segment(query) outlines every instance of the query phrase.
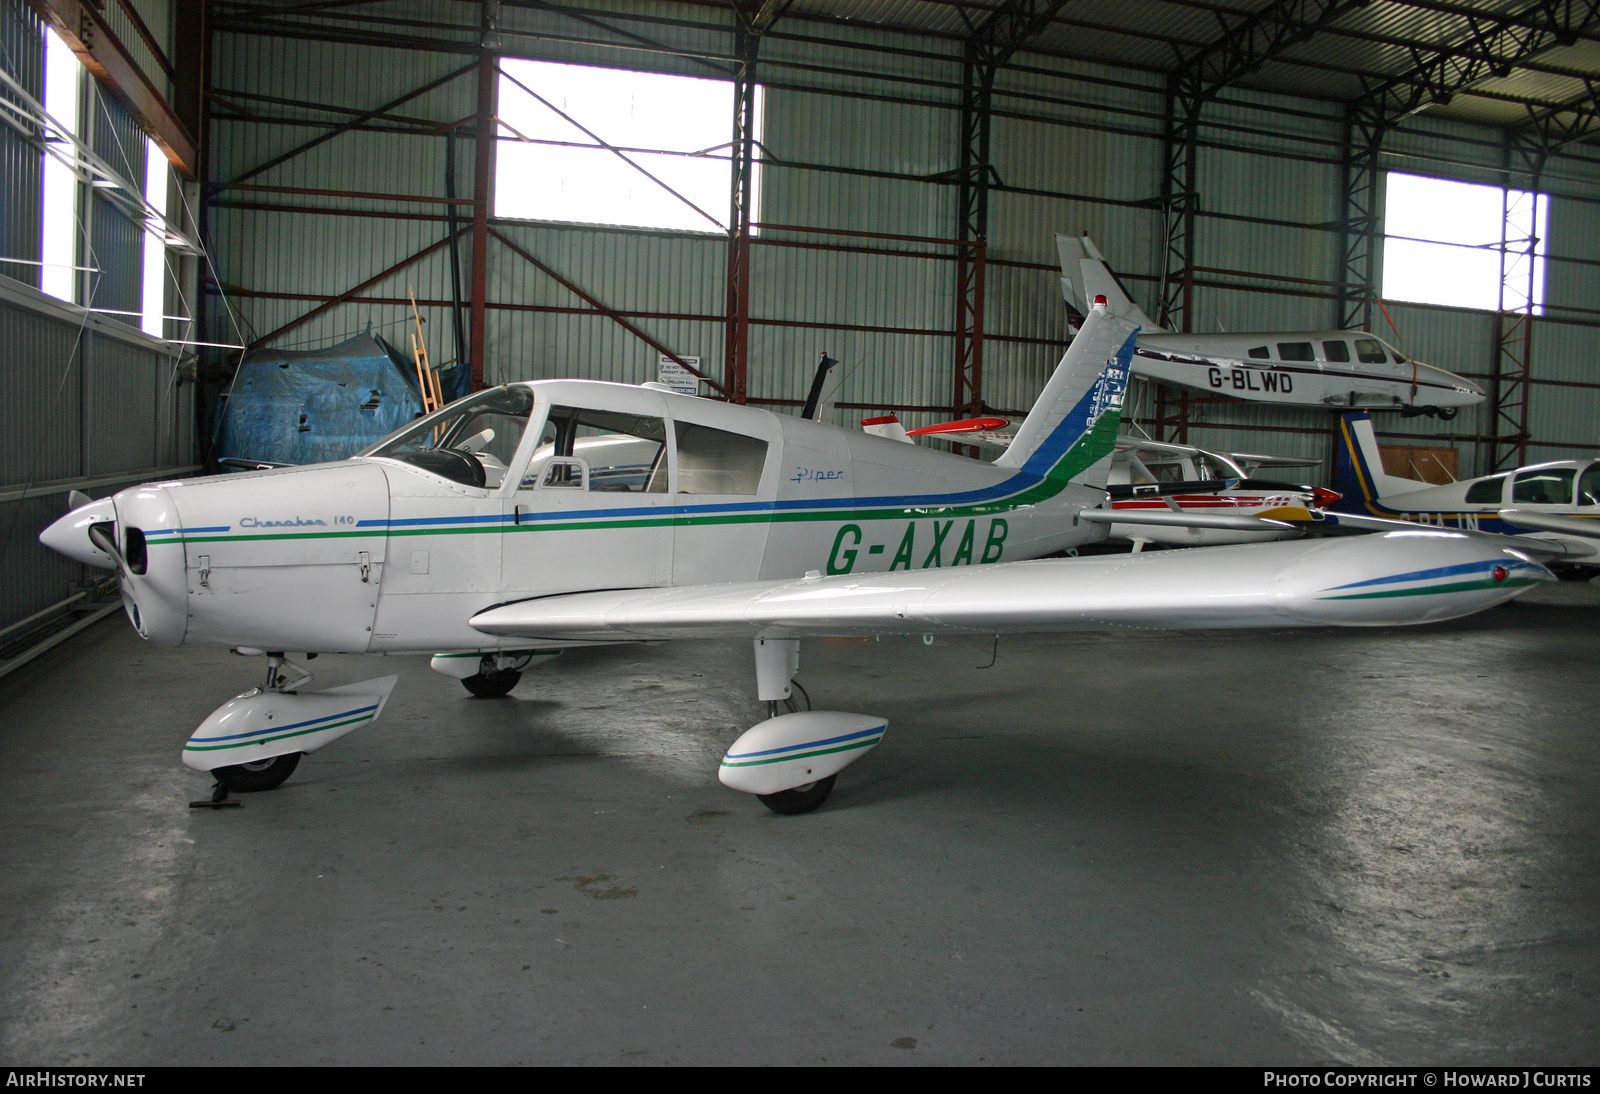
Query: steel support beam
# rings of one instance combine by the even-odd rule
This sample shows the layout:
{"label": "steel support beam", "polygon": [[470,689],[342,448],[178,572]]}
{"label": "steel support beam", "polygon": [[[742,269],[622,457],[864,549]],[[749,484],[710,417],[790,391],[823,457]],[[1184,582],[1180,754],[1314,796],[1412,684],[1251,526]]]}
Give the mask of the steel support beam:
{"label": "steel support beam", "polygon": [[999,70],[1021,46],[1047,26],[1068,0],[1006,0],[976,21],[963,9],[959,12],[970,30],[963,46],[959,164],[953,175],[958,184],[956,283],[952,410],[957,415],[977,415],[983,408],[983,338],[989,192],[999,177],[991,158],[993,84]]}
{"label": "steel support beam", "polygon": [[1173,330],[1190,331],[1195,267],[1195,225],[1200,205],[1198,170],[1199,133],[1203,108],[1220,90],[1251,74],[1292,47],[1305,42],[1353,8],[1364,6],[1368,0],[1275,0],[1265,8],[1247,15],[1215,11],[1223,33],[1201,49],[1182,54],[1167,78],[1164,135],[1164,168],[1159,203],[1163,216],[1164,265],[1157,320]]}
{"label": "steel support beam", "polygon": [[[1531,229],[1527,237],[1513,238],[1508,234],[1512,221],[1509,192],[1503,200],[1500,276],[1501,280],[1500,308],[1497,314],[1495,355],[1490,375],[1487,462],[1480,456],[1480,472],[1509,469],[1526,463],[1530,437],[1529,418],[1532,379],[1537,247],[1537,205],[1525,211]],[[1507,186],[1536,195],[1529,200],[1536,202],[1543,170],[1550,153],[1542,132],[1535,130],[1511,130],[1504,135],[1503,157]],[[1515,293],[1508,300],[1508,289]]]}
{"label": "steel support beam", "polygon": [[[660,354],[669,358],[725,395],[731,394],[723,384],[692,366],[682,357],[632,323],[621,313],[607,305],[553,269],[497,230],[490,228],[490,233],[505,246],[590,306],[593,310],[616,323]],[[679,318],[694,318],[698,317],[680,316]]]}
{"label": "steel support beam", "polygon": [[[469,367],[471,389],[475,391],[485,387],[487,272],[489,228],[488,221],[493,193],[496,135],[498,126],[496,98],[498,65],[496,56],[485,48],[481,51],[477,66],[476,126],[474,170],[474,213],[471,228],[471,264]],[[484,28],[490,27],[488,11],[489,4],[485,4]]]}
{"label": "steel support beam", "polygon": [[751,273],[751,245],[754,192],[756,66],[760,45],[760,28],[741,11],[735,31],[734,52],[737,60],[734,72],[727,259],[723,380],[717,386],[731,403],[745,403],[748,393]]}
{"label": "steel support beam", "polygon": [[28,0],[37,14],[57,33],[105,88],[129,110],[133,117],[186,179],[198,179],[197,142],[149,75],[142,71],[94,4],[80,0]]}
{"label": "steel support beam", "polygon": [[448,236],[398,262],[350,289],[330,299],[293,320],[252,341],[246,349],[253,350],[269,343],[283,334],[302,325],[318,315],[342,303],[355,297],[366,289],[380,282],[447,245],[451,241]]}

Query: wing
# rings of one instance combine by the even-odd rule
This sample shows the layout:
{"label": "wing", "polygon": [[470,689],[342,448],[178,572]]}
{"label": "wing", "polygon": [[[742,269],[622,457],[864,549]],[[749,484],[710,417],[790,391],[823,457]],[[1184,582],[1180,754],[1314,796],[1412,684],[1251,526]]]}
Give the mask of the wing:
{"label": "wing", "polygon": [[1501,519],[1512,525],[1589,538],[1600,538],[1600,520],[1589,518],[1513,509],[1499,510]]}
{"label": "wing", "polygon": [[[1472,530],[1469,534],[1487,543],[1524,552],[1543,562],[1589,557],[1596,553],[1581,546],[1531,534],[1509,535]],[[1366,531],[1384,532],[1411,529],[1437,531],[1438,526],[1361,514],[1327,512],[1310,525],[1331,524]],[[1522,511],[1506,510],[1498,514],[1509,523],[1555,531],[1573,531],[1564,526],[1552,528],[1544,522],[1562,519],[1536,513],[1530,521]],[[1596,532],[1588,529],[1574,534],[1594,536]]]}
{"label": "wing", "polygon": [[1173,629],[1406,624],[1458,617],[1501,603],[1536,582],[1555,577],[1517,553],[1462,533],[1431,529],[1426,535],[1408,531],[1332,539],[862,575],[809,576],[801,580],[579,593],[523,601],[485,610],[470,621],[485,634],[554,640],[614,641],[707,637],[779,638],[922,633],[981,633],[1104,630],[1110,628]]}

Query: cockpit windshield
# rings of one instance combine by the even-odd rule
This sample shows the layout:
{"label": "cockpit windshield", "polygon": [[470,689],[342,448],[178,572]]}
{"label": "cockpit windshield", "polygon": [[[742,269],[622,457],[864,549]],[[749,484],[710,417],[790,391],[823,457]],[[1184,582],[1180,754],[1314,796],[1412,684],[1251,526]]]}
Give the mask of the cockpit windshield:
{"label": "cockpit windshield", "polygon": [[533,406],[532,391],[519,385],[490,390],[458,401],[414,422],[357,455],[361,456],[384,457],[405,462],[464,485],[494,489],[500,486],[528,423]]}

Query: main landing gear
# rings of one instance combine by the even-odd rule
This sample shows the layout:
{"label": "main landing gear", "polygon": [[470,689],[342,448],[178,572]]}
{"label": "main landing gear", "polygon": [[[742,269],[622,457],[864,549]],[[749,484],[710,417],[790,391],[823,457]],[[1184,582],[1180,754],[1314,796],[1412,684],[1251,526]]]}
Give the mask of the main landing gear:
{"label": "main landing gear", "polygon": [[[537,650],[515,652],[507,654],[484,654],[478,663],[478,672],[461,678],[461,683],[474,696],[480,698],[499,698],[508,695],[520,682],[523,672],[536,657],[547,657],[559,656],[560,650]],[[442,658],[435,657],[435,668]],[[445,660],[449,659],[448,655],[442,655]]]}
{"label": "main landing gear", "polygon": [[[767,705],[768,719],[742,734],[722,758],[718,779],[727,787],[756,795],[767,808],[784,816],[809,812],[819,807],[831,793],[838,773],[879,743],[886,728],[886,719],[866,715],[811,710],[809,696],[792,678],[799,665],[799,639],[755,639],[754,644],[759,698]],[[808,709],[799,711],[792,693],[798,689]]]}

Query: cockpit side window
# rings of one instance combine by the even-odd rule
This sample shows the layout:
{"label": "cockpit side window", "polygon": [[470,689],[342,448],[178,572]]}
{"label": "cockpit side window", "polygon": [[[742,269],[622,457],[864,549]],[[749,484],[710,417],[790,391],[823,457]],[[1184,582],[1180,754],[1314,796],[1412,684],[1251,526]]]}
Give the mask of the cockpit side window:
{"label": "cockpit side window", "polygon": [[1586,468],[1580,477],[1578,489],[1577,504],[1581,506],[1600,504],[1600,463],[1595,463]]}
{"label": "cockpit side window", "polygon": [[1467,490],[1464,501],[1469,504],[1502,504],[1506,475],[1500,475],[1473,483]]}
{"label": "cockpit side window", "polygon": [[1383,364],[1388,362],[1381,343],[1374,339],[1356,339],[1354,343],[1358,361],[1362,363],[1375,364]]}
{"label": "cockpit side window", "polygon": [[389,458],[405,462],[462,484],[493,489],[499,487],[526,428],[533,405],[532,393],[525,387],[511,386],[493,389],[456,402],[414,422],[357,455]]}
{"label": "cockpit side window", "polygon": [[1574,470],[1570,468],[1551,468],[1547,469],[1526,471],[1516,474],[1513,486],[1513,503],[1536,504],[1571,504]]}
{"label": "cockpit side window", "polygon": [[709,427],[680,421],[676,423],[679,492],[689,494],[753,495],[758,492],[768,445],[762,440]]}
{"label": "cockpit side window", "polygon": [[637,493],[666,493],[668,470],[665,454],[665,421],[658,417],[553,405],[522,483],[522,489],[533,489],[540,481],[542,472],[554,457],[578,457],[588,466],[588,490],[594,492]]}

